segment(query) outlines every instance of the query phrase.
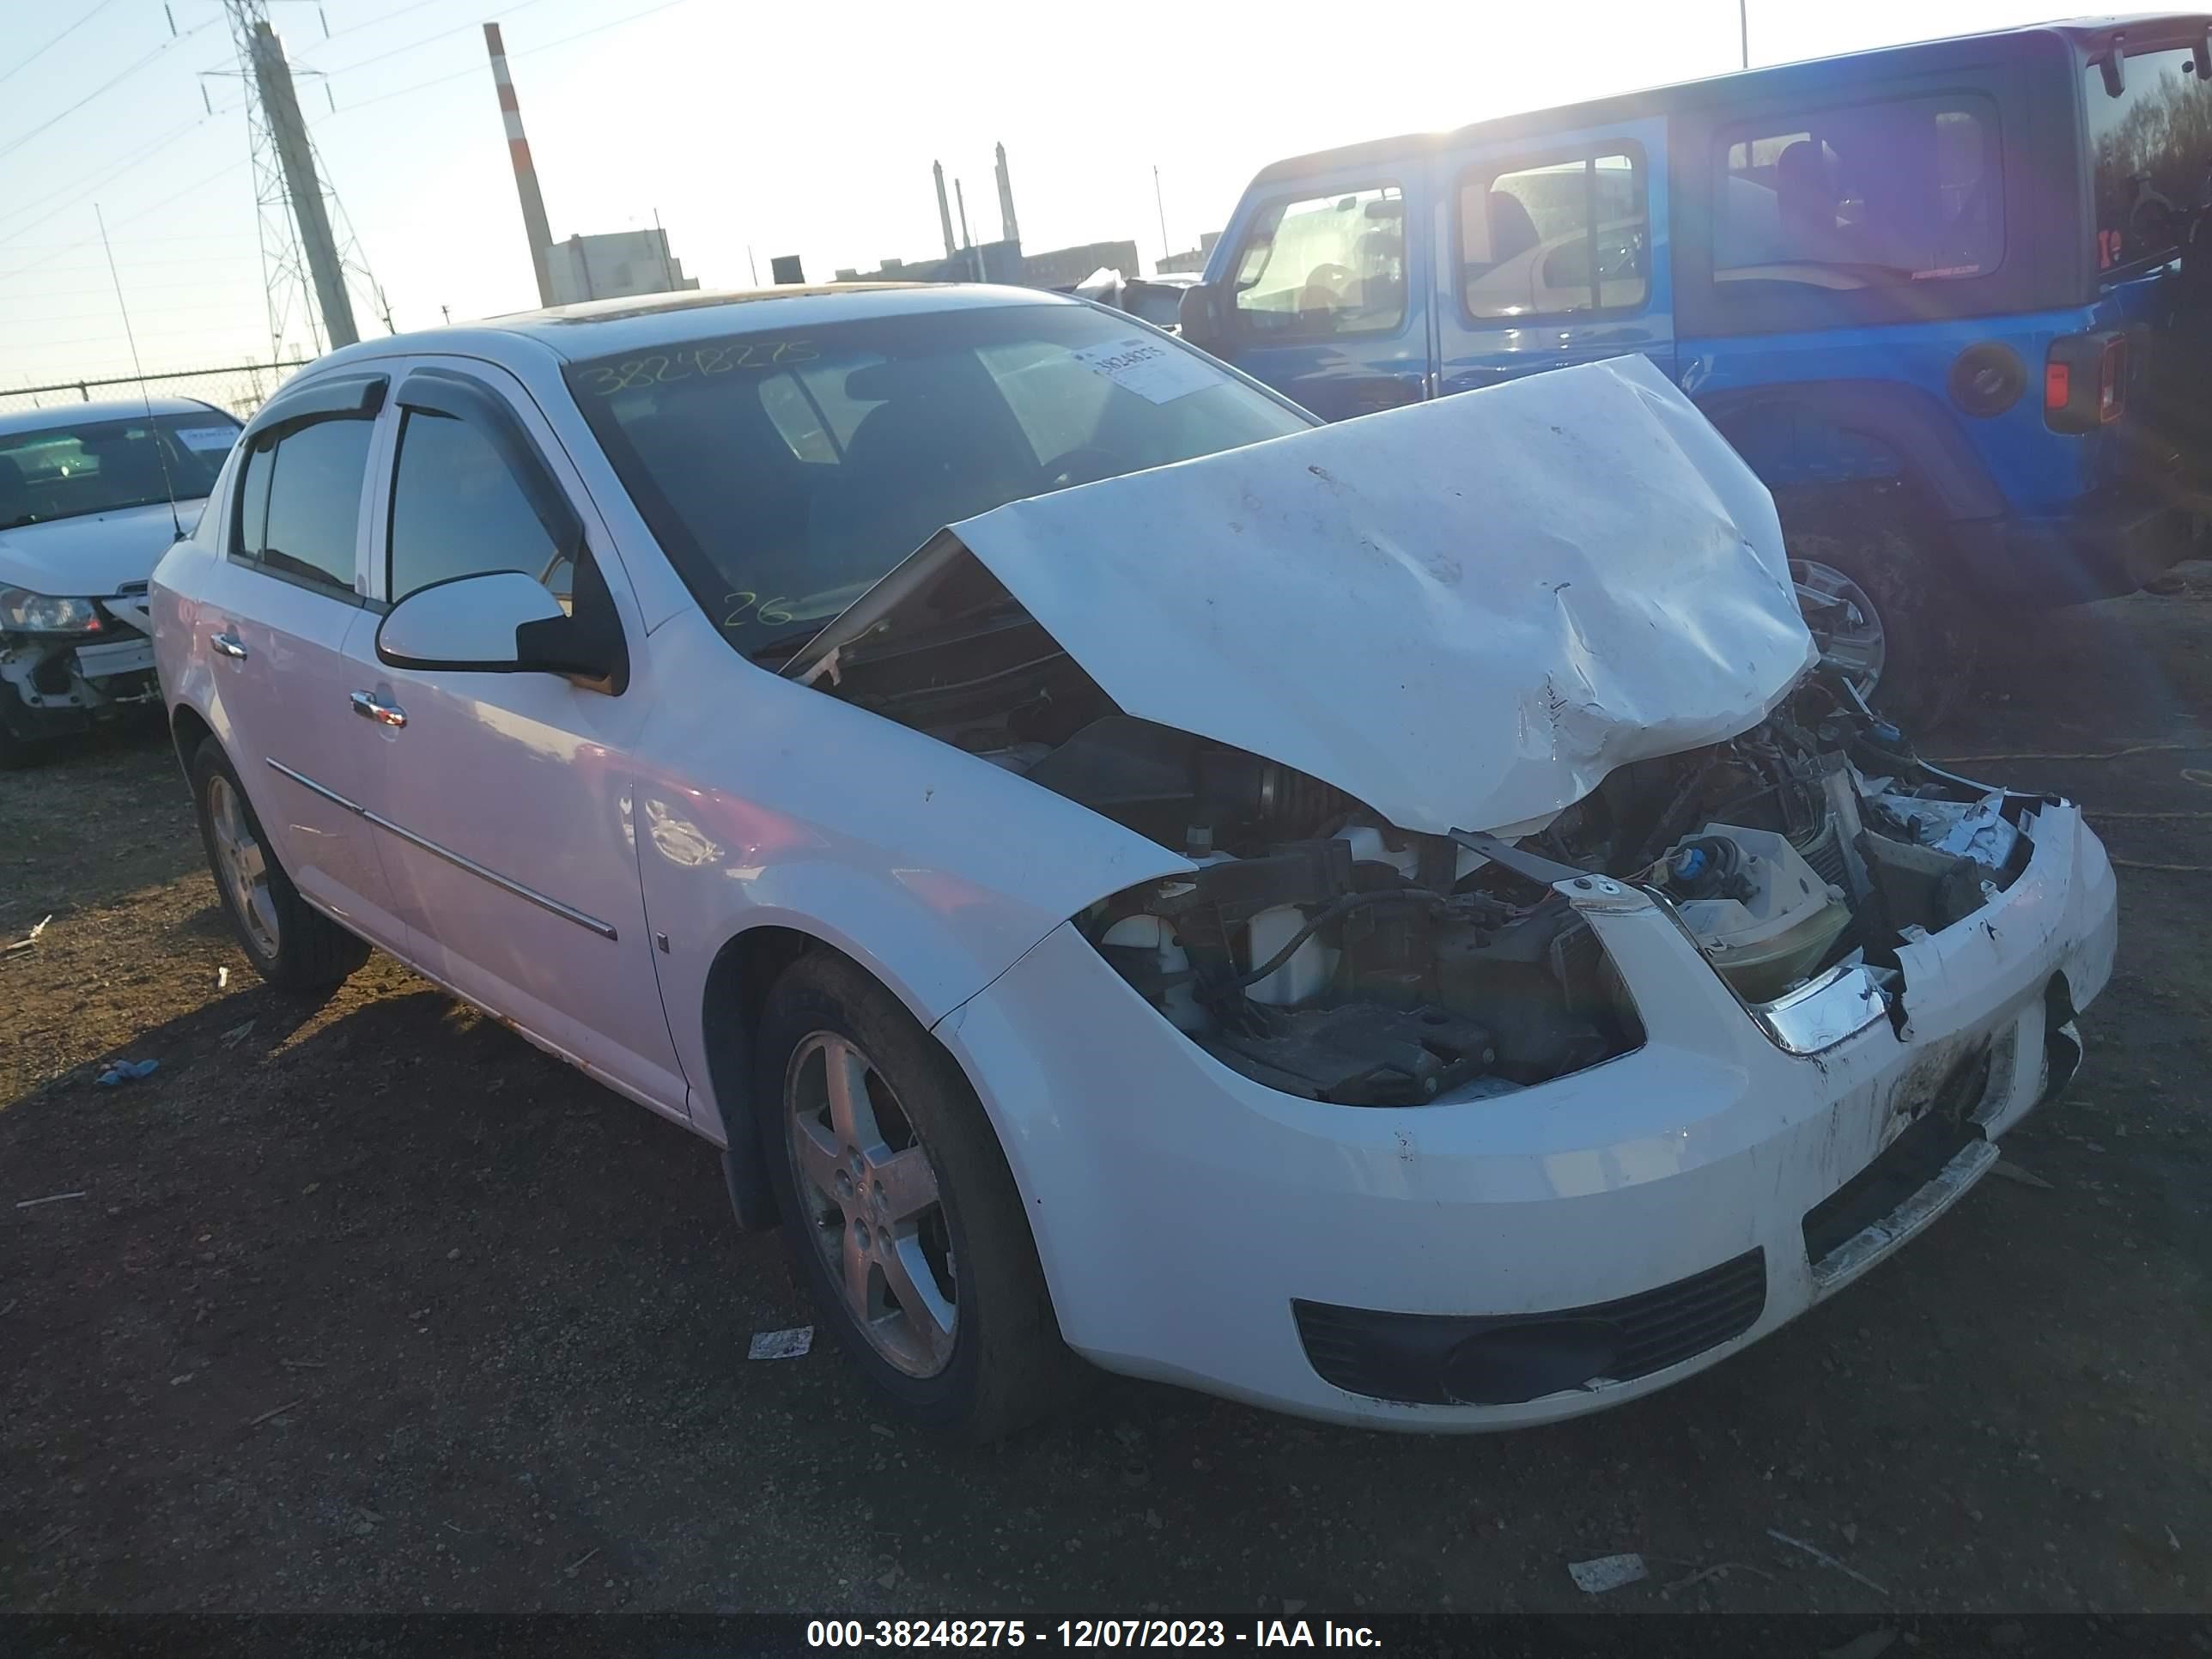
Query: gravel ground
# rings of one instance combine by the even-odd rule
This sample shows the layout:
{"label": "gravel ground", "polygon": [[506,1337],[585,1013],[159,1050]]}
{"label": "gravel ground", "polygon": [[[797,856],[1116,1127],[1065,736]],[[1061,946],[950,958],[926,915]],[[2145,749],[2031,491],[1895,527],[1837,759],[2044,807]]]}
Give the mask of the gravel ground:
{"label": "gravel ground", "polygon": [[[1899,1257],[1771,1340],[1680,1387],[1592,1420],[1510,1436],[1437,1441],[1316,1427],[1167,1389],[1103,1378],[1056,1424],[993,1450],[947,1449],[883,1419],[829,1345],[796,1362],[746,1363],[753,1332],[805,1322],[775,1241],[734,1233],[711,1150],[549,1060],[381,957],[320,1007],[287,1004],[258,985],[221,921],[177,771],[158,734],[113,738],[44,769],[0,778],[0,942],[53,919],[0,969],[0,1610],[758,1609],[884,1614],[1587,1608],[1567,1562],[1638,1550],[1652,1577],[1604,1597],[1607,1608],[1759,1611],[2212,1610],[2212,1340],[2207,812],[2212,812],[2212,568],[2197,566],[2186,595],[2112,602],[2015,629],[1986,678],[1987,700],[1923,745],[1983,775],[2078,797],[2122,859],[2123,944],[2116,981],[2085,1022],[2091,1057],[2071,1096],[2008,1140],[2006,1155],[2034,1181],[1990,1180]],[[91,1079],[115,1057],[159,1060],[148,1080],[105,1090]],[[1770,1529],[1817,1547],[1849,1572],[1777,1541]]]}

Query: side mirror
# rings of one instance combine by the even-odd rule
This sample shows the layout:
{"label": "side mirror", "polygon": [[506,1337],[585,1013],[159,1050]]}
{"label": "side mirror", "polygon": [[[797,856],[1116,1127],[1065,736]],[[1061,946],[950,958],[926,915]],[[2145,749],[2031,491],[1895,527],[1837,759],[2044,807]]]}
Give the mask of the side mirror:
{"label": "side mirror", "polygon": [[514,570],[471,575],[433,584],[408,595],[384,617],[376,633],[375,649],[380,661],[401,669],[489,672],[545,672],[580,678],[618,695],[627,684],[627,654],[611,601],[592,560],[583,556],[575,563],[575,614],[566,611],[539,581]]}
{"label": "side mirror", "polygon": [[1228,336],[1224,285],[1201,282],[1186,289],[1180,301],[1179,331],[1182,338],[1192,343],[1208,349]]}

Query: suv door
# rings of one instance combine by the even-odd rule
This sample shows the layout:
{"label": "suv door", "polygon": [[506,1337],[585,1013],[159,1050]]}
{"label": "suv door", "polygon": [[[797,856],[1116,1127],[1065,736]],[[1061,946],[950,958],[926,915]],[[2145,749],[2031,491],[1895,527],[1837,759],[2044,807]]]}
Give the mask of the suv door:
{"label": "suv door", "polygon": [[222,560],[210,564],[201,614],[215,686],[216,726],[277,856],[302,894],[366,936],[392,945],[403,938],[377,852],[354,810],[363,787],[365,755],[344,742],[345,649],[349,635],[372,629],[376,619],[365,606],[360,566],[365,487],[387,376],[342,376],[309,383],[270,403],[246,436],[222,507]]}
{"label": "suv door", "polygon": [[1641,351],[1672,377],[1674,370],[1663,120],[1653,118],[1606,128],[1456,149],[1438,158],[1435,182],[1446,228],[1436,262],[1439,381],[1443,393],[1469,390],[1545,369]]}
{"label": "suv door", "polygon": [[[612,604],[629,642],[635,680],[621,692],[550,674],[409,670],[356,651],[349,743],[370,758],[368,800],[398,910],[412,932],[412,956],[423,969],[645,1103],[682,1120],[687,1093],[661,1006],[642,901],[632,823],[632,744],[652,691],[638,606],[607,533],[547,422],[519,381],[489,365],[440,359],[409,371],[395,394],[393,446],[371,532],[374,588],[395,606],[417,588],[468,574],[519,570],[543,582],[566,609],[577,605],[579,562],[594,560],[601,577],[582,600]],[[564,500],[584,527],[582,545],[561,544],[569,533],[547,503]]]}
{"label": "suv door", "polygon": [[1427,252],[1417,191],[1421,164],[1409,160],[1405,167],[1286,185],[1260,201],[1245,219],[1229,270],[1223,305],[1224,340],[1206,342],[1229,361],[1327,419],[1335,420],[1421,400],[1427,394],[1431,354],[1425,307]]}

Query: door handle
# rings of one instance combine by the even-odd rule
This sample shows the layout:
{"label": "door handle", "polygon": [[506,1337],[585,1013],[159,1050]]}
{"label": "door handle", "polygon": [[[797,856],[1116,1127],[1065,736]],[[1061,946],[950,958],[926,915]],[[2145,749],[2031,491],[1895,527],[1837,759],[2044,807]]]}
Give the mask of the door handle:
{"label": "door handle", "polygon": [[227,631],[216,633],[210,637],[210,646],[219,655],[234,659],[242,660],[246,659],[248,653],[244,644],[234,634]]}
{"label": "door handle", "polygon": [[369,691],[356,690],[350,694],[351,707],[356,714],[393,728],[404,727],[407,722],[405,712],[399,705],[384,700]]}

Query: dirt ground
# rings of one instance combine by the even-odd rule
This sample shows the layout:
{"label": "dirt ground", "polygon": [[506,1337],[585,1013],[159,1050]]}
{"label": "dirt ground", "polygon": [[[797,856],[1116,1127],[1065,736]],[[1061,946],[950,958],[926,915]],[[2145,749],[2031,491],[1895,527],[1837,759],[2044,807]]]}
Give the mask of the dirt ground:
{"label": "dirt ground", "polygon": [[[2118,974],[2084,1023],[2092,1054],[2074,1092],[2006,1143],[2033,1182],[1992,1178],[1900,1256],[1781,1334],[1679,1388],[1594,1419],[1504,1437],[1433,1441],[1316,1427],[1164,1388],[1104,1379],[1058,1424],[993,1450],[947,1449],[890,1425],[828,1343],[799,1361],[747,1363],[751,1334],[806,1322],[773,1239],[735,1233],[711,1149],[547,1059],[381,957],[321,1007],[288,1004],[258,985],[222,923],[176,768],[157,734],[112,738],[46,769],[0,778],[0,943],[53,916],[39,943],[0,961],[0,1607],[59,1610],[761,1609],[881,1614],[1585,1608],[1567,1562],[1638,1550],[1653,1575],[1604,1599],[1615,1610],[2212,1610],[2212,567],[2196,566],[2185,595],[2121,600],[2010,629],[1978,706],[1923,745],[1984,775],[2076,796],[2125,866]],[[158,1060],[146,1081],[94,1087],[107,1060]],[[1774,1531],[1818,1547],[1850,1573],[1777,1540]]]}

